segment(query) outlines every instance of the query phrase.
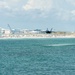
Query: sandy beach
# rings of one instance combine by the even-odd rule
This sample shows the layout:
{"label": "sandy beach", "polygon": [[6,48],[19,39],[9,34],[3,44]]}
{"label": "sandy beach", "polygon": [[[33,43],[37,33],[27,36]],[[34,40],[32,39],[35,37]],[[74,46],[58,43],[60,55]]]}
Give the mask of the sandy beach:
{"label": "sandy beach", "polygon": [[75,33],[64,33],[66,34],[63,33],[59,34],[61,33],[57,33],[45,34],[32,34],[28,33],[28,34],[19,35],[13,34],[15,35],[10,34],[12,35],[2,35],[0,38],[1,39],[18,39],[31,38],[35,38],[33,39],[38,38],[75,38]]}

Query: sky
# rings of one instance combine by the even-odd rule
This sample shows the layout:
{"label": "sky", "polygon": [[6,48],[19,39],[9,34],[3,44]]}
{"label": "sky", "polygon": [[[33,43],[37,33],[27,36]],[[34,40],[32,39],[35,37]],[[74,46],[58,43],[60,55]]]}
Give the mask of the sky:
{"label": "sky", "polygon": [[75,0],[0,0],[0,27],[4,28],[8,28],[7,24],[9,24],[10,25],[12,29],[32,29],[30,30],[37,29],[46,30],[47,28],[49,29],[53,28],[54,31],[75,31]]}

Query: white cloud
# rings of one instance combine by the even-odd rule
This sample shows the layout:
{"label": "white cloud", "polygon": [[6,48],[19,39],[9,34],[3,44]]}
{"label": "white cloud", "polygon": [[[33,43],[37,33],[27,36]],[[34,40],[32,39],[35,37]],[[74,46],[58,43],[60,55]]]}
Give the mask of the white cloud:
{"label": "white cloud", "polygon": [[23,9],[27,11],[33,9],[38,9],[42,11],[47,11],[51,9],[52,7],[52,0],[28,0],[27,4],[23,6]]}
{"label": "white cloud", "polygon": [[75,17],[75,10],[73,10],[71,11],[72,15],[74,15]]}
{"label": "white cloud", "polygon": [[17,9],[20,5],[20,1],[22,0],[0,0],[0,8],[11,8],[12,9],[17,7]]}
{"label": "white cloud", "polygon": [[75,6],[75,0],[66,0],[68,3]]}
{"label": "white cloud", "polygon": [[66,21],[75,20],[75,10],[64,10],[57,12],[57,14],[56,14],[58,19]]}
{"label": "white cloud", "polygon": [[[48,17],[49,15],[51,15],[51,14],[53,15],[55,15],[55,18],[57,18],[62,20],[66,20],[66,21],[71,20],[73,16],[74,17],[75,16],[75,11],[72,11],[74,9],[74,5],[75,5],[75,0],[63,0],[63,1],[57,0],[57,1],[56,0],[28,0],[28,2],[23,7],[24,10],[25,10],[25,13],[26,11],[32,11],[30,13],[32,12],[33,13],[33,15],[36,15],[34,14],[35,13],[35,11],[37,12],[41,10],[42,11],[42,13],[40,13],[39,15],[36,13],[39,16],[41,15],[42,17],[47,16]],[[37,10],[37,9],[39,9]],[[34,11],[34,10],[36,10]],[[53,12],[53,14],[52,13]],[[42,13],[44,13],[42,14]],[[34,12],[33,11],[34,11]],[[47,12],[46,12],[47,11]]]}
{"label": "white cloud", "polygon": [[4,1],[0,1],[0,10],[2,11],[3,8],[7,8],[7,10],[14,11],[18,11],[22,9],[22,7],[21,3],[24,3],[20,0],[2,0]]}
{"label": "white cloud", "polygon": [[63,1],[59,0],[0,0],[0,13],[4,13],[5,15],[5,13],[13,15],[11,14],[19,14],[19,13],[23,15],[24,13],[24,16],[27,12],[28,15],[32,15],[34,18],[34,16],[37,17],[41,16],[42,17],[48,17],[49,16],[50,18],[50,15],[54,15],[56,19],[58,17],[61,19],[68,20],[72,18],[73,17],[75,17],[75,13],[74,6],[75,8],[74,4],[75,6],[75,0],[61,0]]}
{"label": "white cloud", "polygon": [[7,3],[7,2],[0,1],[0,8],[9,8],[8,4]]}
{"label": "white cloud", "polygon": [[62,20],[67,21],[71,19],[71,16],[70,11],[63,10],[63,11],[56,12],[58,13],[56,14],[58,19]]}
{"label": "white cloud", "polygon": [[16,16],[18,14],[20,14],[20,12],[22,9],[21,4],[20,6],[20,1],[22,0],[0,0],[0,15],[6,15],[13,16],[11,15]]}

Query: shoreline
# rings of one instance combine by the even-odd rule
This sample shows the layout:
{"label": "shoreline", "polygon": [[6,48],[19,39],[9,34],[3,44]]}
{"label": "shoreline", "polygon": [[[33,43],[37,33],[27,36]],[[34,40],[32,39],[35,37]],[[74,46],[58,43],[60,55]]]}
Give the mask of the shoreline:
{"label": "shoreline", "polygon": [[67,32],[53,32],[49,34],[43,33],[32,33],[26,32],[28,33],[24,33],[20,34],[22,33],[16,34],[18,33],[14,34],[9,33],[11,34],[4,34],[0,35],[0,39],[36,39],[49,38],[75,38],[75,33]]}
{"label": "shoreline", "polygon": [[56,36],[54,37],[0,37],[0,39],[49,39],[62,38],[75,38],[75,36]]}

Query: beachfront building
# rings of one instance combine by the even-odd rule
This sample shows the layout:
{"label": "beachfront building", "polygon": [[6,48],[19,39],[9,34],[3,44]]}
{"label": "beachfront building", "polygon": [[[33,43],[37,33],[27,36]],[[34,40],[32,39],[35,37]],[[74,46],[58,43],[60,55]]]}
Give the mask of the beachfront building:
{"label": "beachfront building", "polygon": [[0,27],[0,37],[2,37],[5,33],[5,29]]}
{"label": "beachfront building", "polygon": [[10,30],[5,29],[1,28],[0,29],[0,37],[9,37],[10,35]]}
{"label": "beachfront building", "polygon": [[10,33],[10,30],[4,30],[4,34],[7,35],[11,34]]}

